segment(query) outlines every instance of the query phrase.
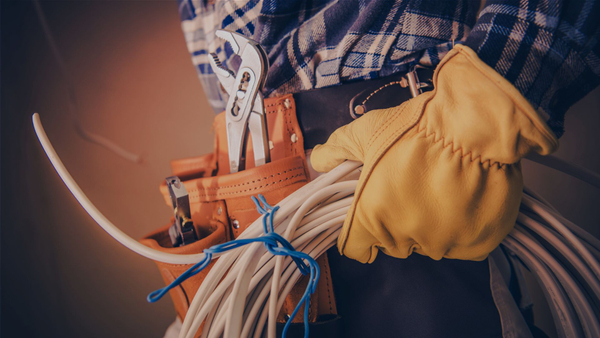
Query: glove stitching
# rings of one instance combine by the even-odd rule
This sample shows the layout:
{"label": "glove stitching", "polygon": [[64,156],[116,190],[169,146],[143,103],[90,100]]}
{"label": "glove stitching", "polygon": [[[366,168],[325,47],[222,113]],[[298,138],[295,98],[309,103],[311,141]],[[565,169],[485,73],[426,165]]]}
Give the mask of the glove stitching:
{"label": "glove stitching", "polygon": [[[425,106],[431,98],[422,103],[418,109],[415,109],[420,112],[414,115],[413,117],[404,123],[387,138],[379,147],[375,152],[376,158],[372,166],[370,167],[369,172],[371,172],[374,167],[382,156],[384,155],[385,151],[381,153],[382,149],[390,147],[397,142],[398,139],[407,132],[414,127],[416,123],[420,120],[424,113]],[[400,116],[402,115],[402,112],[398,114],[397,113],[394,119],[381,130],[381,132],[379,132],[374,136],[379,136],[390,125]],[[411,127],[405,129],[405,127],[410,125]],[[395,141],[391,142],[392,139],[395,139]]]}
{"label": "glove stitching", "polygon": [[[338,243],[339,251],[343,251],[345,247],[349,233],[353,224],[358,200],[361,198],[364,187],[368,181],[375,166],[385,152],[380,153],[382,149],[391,146],[394,142],[390,144],[390,140],[395,139],[403,135],[415,125],[421,118],[424,112],[425,105],[435,96],[433,95],[423,102],[421,102],[419,107],[415,110],[420,112],[404,123],[389,136],[380,146],[375,152],[376,157],[372,164],[369,166],[367,171],[362,173],[367,175],[361,185],[360,183],[355,193],[355,198],[353,202],[353,206],[350,211],[352,215],[348,215],[350,220],[345,231],[342,232],[339,237],[339,242],[344,243],[340,246]],[[399,113],[395,114],[392,120],[383,128],[379,129],[377,133],[373,136],[373,140],[380,135],[401,116],[403,116],[404,109]],[[369,251],[369,263],[374,259],[373,245]],[[411,124],[411,128],[404,128]]]}
{"label": "glove stitching", "polygon": [[[483,166],[487,162],[490,168],[495,166],[499,169],[504,169],[505,165],[506,166],[512,165],[507,163],[502,163],[498,161],[494,161],[494,162],[490,159],[482,161],[482,155],[479,155],[473,159],[473,155],[472,151],[465,153],[463,148],[461,147],[454,149],[454,140],[446,144],[446,140],[444,136],[440,136],[440,138],[436,140],[436,136],[438,136],[438,133],[433,131],[429,134],[427,134],[427,128],[425,127],[417,130],[417,132],[424,135],[423,138],[427,139],[433,136],[433,144],[437,143],[442,142],[442,148],[445,149],[451,146],[452,155],[460,151],[460,155],[461,159],[469,157],[471,162],[477,162]],[[476,160],[479,159],[479,161]]]}
{"label": "glove stitching", "polygon": [[[401,116],[404,109],[402,111],[395,114],[394,115],[392,119],[389,123],[385,124],[383,128],[379,128],[376,133],[374,133],[367,143],[367,150],[373,144],[380,135],[392,125],[393,125],[396,120]],[[407,124],[405,123],[404,125],[400,126],[399,130],[400,129],[401,129]]]}

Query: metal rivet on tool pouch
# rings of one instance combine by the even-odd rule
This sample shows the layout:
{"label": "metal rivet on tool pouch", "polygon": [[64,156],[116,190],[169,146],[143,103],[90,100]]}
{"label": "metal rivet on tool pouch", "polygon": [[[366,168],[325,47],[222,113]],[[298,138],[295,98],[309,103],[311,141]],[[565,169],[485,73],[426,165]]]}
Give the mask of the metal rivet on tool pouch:
{"label": "metal rivet on tool pouch", "polygon": [[232,225],[234,228],[235,229],[239,229],[240,225],[238,220],[232,220]]}
{"label": "metal rivet on tool pouch", "polygon": [[222,214],[222,209],[220,206],[217,211],[217,214],[220,215]]}
{"label": "metal rivet on tool pouch", "polygon": [[295,133],[291,135],[291,141],[292,143],[296,143],[298,139],[297,135]]}
{"label": "metal rivet on tool pouch", "polygon": [[284,101],[284,105],[286,109],[290,109],[291,107],[291,103],[290,99],[285,99]]}

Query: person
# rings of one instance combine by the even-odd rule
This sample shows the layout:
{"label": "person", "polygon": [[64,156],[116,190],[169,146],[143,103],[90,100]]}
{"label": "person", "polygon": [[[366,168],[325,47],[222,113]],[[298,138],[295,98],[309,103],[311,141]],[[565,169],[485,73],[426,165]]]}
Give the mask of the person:
{"label": "person", "polygon": [[[560,1],[511,0],[467,1],[348,0],[296,1],[282,0],[258,1],[178,0],[185,40],[209,102],[216,113],[223,111],[228,98],[209,65],[208,54],[214,52],[232,70],[239,61],[225,42],[214,35],[217,28],[234,31],[256,40],[268,53],[270,68],[263,93],[266,98],[317,90],[328,96],[328,88],[365,84],[409,72],[418,66],[437,68],[433,78],[433,90],[397,106],[371,111],[350,124],[337,129],[325,143],[312,150],[312,166],[323,172],[348,159],[364,162],[359,190],[337,246],[328,252],[335,291],[345,337],[506,337],[545,336],[533,324],[532,305],[515,262],[496,248],[514,224],[522,187],[519,160],[533,151],[545,155],[555,150],[564,131],[564,117],[567,109],[598,85],[600,70],[598,51],[600,3],[588,0]],[[340,114],[324,109],[320,115]],[[347,108],[347,102],[336,103]]]}

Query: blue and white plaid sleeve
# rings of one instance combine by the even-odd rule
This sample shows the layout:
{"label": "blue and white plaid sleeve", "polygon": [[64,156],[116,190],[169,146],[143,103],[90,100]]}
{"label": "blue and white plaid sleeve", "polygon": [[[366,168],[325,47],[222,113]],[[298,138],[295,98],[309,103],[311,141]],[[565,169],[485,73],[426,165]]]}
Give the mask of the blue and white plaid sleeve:
{"label": "blue and white plaid sleeve", "polygon": [[597,86],[600,82],[600,46],[598,42],[600,35],[600,3],[593,0],[575,0],[561,1],[539,0],[488,0],[466,41],[467,45],[477,52],[480,58],[513,84],[547,120],[552,130],[560,137],[564,131],[563,122],[567,109]]}

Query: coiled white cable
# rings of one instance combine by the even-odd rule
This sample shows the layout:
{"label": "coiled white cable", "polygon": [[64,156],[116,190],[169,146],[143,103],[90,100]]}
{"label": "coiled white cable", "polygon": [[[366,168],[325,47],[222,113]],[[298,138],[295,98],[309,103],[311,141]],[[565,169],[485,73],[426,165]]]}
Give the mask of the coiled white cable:
{"label": "coiled white cable", "polygon": [[572,303],[576,313],[579,318],[586,337],[600,337],[600,324],[595,316],[590,303],[586,298],[582,289],[579,288],[572,275],[555,259],[551,253],[544,249],[541,245],[530,238],[517,228],[510,233],[509,237],[514,238],[523,247],[528,249],[538,259],[548,267],[557,278],[560,284],[565,291],[569,299]]}
{"label": "coiled white cable", "polygon": [[[525,227],[534,232],[553,246],[565,259],[571,263],[576,270],[580,273],[590,287],[596,297],[600,300],[600,282],[594,275],[586,264],[580,258],[575,252],[559,239],[559,237],[550,230],[521,212],[518,216],[517,223],[524,227]],[[517,226],[516,229],[519,230],[521,226]],[[520,230],[522,233],[526,230]]]}
{"label": "coiled white cable", "polygon": [[532,271],[535,271],[534,275],[539,282],[545,295],[555,323],[557,333],[561,338],[582,337],[582,330],[572,305],[567,296],[564,290],[560,285],[555,276],[549,268],[541,262],[525,247],[511,237],[507,237],[502,244],[509,252],[517,257],[526,266]]}
{"label": "coiled white cable", "polygon": [[[562,337],[599,337],[600,291],[600,241],[560,215],[551,205],[530,189],[525,188],[516,228],[501,245],[534,273],[545,289],[558,334]],[[262,337],[266,324],[269,338],[275,338],[277,317],[286,297],[302,275],[290,256],[275,257],[260,243],[253,243],[212,257],[219,258],[208,273],[192,301],[179,333],[180,338],[193,338],[204,321],[201,337]],[[274,216],[274,231],[288,240],[297,251],[301,251],[316,259],[335,244],[350,205],[360,172],[360,163],[346,162],[326,174],[322,175],[285,198],[278,204],[280,208]],[[168,254],[148,248],[125,234],[113,224],[93,205],[70,175],[55,152],[44,131],[38,115],[33,114],[34,127],[43,148],[61,178],[82,206],[98,224],[114,238],[133,251],[152,260],[173,264],[194,264],[204,259],[205,254],[183,255]],[[262,217],[250,225],[238,238],[243,239],[255,238],[263,234]],[[598,177],[586,171],[586,175],[577,174],[579,178]]]}
{"label": "coiled white cable", "polygon": [[[290,228],[299,227],[293,239],[288,239],[297,250],[302,251],[316,258],[315,253],[322,254],[324,247],[332,247],[337,240],[337,236],[330,236],[331,232],[341,228],[351,201],[351,196],[333,202],[309,213],[318,204],[334,195],[346,196],[354,191],[357,181],[351,181],[341,182],[326,186],[315,193],[295,209],[293,215],[286,215],[284,207],[286,205],[285,200],[280,203],[281,208],[275,215],[275,232],[280,233],[286,231]],[[191,304],[183,324],[180,337],[192,337],[219,298],[220,300],[234,281],[240,277],[236,275],[239,267],[249,274],[252,273],[257,279],[252,286],[259,284],[259,280],[265,277],[267,271],[273,271],[274,260],[271,254],[265,250],[263,260],[267,262],[257,272],[247,269],[243,264],[229,263],[242,255],[247,250],[253,250],[248,246],[225,253],[215,264],[205,279],[206,283],[202,283]],[[269,302],[274,304],[278,314],[282,304],[283,296],[279,296],[281,289],[290,289],[300,276],[298,270],[295,278],[287,278],[295,269],[289,269],[293,262],[290,257],[283,257],[284,273],[270,275],[269,279],[274,278],[270,284],[275,286],[277,297],[270,297]],[[247,230],[262,226],[257,220]],[[230,320],[241,321],[240,316]],[[263,323],[258,323],[257,329],[262,328]],[[299,215],[305,217],[307,221],[303,222]],[[327,242],[322,242],[321,237],[326,237]],[[357,165],[345,165],[351,169]],[[262,295],[258,298],[262,301],[266,297]],[[224,276],[224,279],[218,283],[212,282],[221,280]],[[227,333],[227,337],[235,337]],[[262,319],[267,314],[263,312]],[[251,313],[257,313],[256,309]],[[246,325],[246,331],[250,330]],[[207,300],[206,295],[210,295]]]}

